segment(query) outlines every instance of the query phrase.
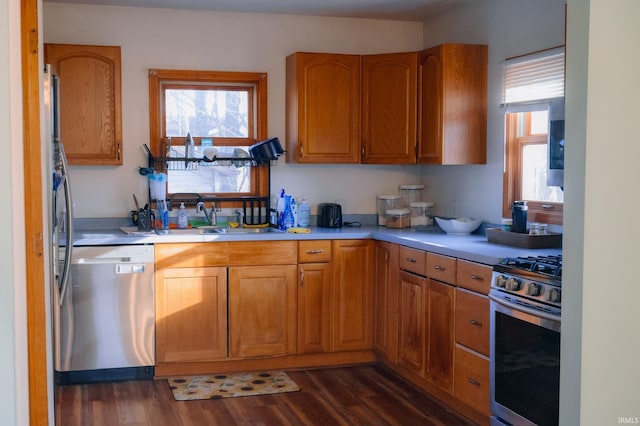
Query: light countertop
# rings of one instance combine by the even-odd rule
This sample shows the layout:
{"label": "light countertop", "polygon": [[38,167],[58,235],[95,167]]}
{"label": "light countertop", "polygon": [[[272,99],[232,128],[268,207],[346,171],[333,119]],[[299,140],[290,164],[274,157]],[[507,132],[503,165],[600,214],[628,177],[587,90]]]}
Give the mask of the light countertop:
{"label": "light countertop", "polygon": [[438,232],[425,232],[411,228],[397,229],[375,226],[328,228],[311,227],[311,233],[295,233],[273,232],[257,234],[200,234],[185,232],[176,232],[166,235],[128,235],[119,229],[111,229],[84,231],[75,231],[74,236],[74,246],[177,243],[186,242],[256,241],[297,240],[338,239],[363,239],[367,238],[399,244],[419,249],[490,265],[496,264],[502,259],[508,257],[550,255],[561,254],[561,249],[529,249],[489,243],[484,233],[474,234],[466,236],[452,236]]}

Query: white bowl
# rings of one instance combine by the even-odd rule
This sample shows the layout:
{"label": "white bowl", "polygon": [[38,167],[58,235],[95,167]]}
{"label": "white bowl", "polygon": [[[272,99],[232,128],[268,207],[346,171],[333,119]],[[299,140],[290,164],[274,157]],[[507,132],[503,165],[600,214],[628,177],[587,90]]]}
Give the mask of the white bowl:
{"label": "white bowl", "polygon": [[436,221],[439,226],[449,235],[468,235],[475,230],[481,225],[482,221],[468,218],[449,219],[449,220],[436,217]]}

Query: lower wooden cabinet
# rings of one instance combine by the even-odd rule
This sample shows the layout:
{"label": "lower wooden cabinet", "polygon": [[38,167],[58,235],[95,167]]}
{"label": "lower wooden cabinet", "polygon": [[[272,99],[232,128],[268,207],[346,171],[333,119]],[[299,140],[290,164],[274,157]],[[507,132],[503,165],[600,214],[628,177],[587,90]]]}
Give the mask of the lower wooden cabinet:
{"label": "lower wooden cabinet", "polygon": [[208,361],[225,359],[227,355],[227,276],[226,267],[203,267],[199,268],[179,268],[159,269],[155,270],[156,280],[156,362]]}
{"label": "lower wooden cabinet", "polygon": [[426,336],[427,318],[426,305],[427,279],[422,277],[402,271],[399,277],[399,312],[398,363],[420,376],[424,376],[426,353]]}
{"label": "lower wooden cabinet", "polygon": [[332,351],[371,350],[373,345],[373,284],[371,267],[373,260],[372,240],[366,239],[364,240],[333,240],[332,245],[333,261],[332,272]]}
{"label": "lower wooden cabinet", "polygon": [[490,415],[489,403],[490,393],[490,371],[489,359],[462,346],[456,344],[455,357],[455,373],[454,396],[469,406],[481,413],[486,415]]}
{"label": "lower wooden cabinet", "polygon": [[328,352],[330,347],[330,312],[331,280],[331,265],[327,263],[311,263],[298,266],[299,283],[298,288],[298,314],[297,353],[302,354]]}
{"label": "lower wooden cabinet", "polygon": [[297,295],[297,265],[277,265],[273,266],[253,266],[229,267],[229,357],[248,357],[285,355],[295,353],[296,347]]}
{"label": "lower wooden cabinet", "polygon": [[297,353],[302,354],[321,353],[330,351],[331,307],[331,281],[332,277],[331,262],[331,240],[326,240],[298,241],[298,297],[297,304],[298,308]]}
{"label": "lower wooden cabinet", "polygon": [[447,392],[452,393],[453,385],[454,339],[455,303],[455,287],[429,278],[427,296],[427,313],[428,319],[427,342],[427,357],[425,377],[434,384]]}
{"label": "lower wooden cabinet", "polygon": [[375,308],[374,323],[374,349],[377,353],[393,363],[397,363],[398,357],[398,329],[399,289],[399,245],[381,241],[376,241],[374,245],[374,263],[375,299],[374,304]]}

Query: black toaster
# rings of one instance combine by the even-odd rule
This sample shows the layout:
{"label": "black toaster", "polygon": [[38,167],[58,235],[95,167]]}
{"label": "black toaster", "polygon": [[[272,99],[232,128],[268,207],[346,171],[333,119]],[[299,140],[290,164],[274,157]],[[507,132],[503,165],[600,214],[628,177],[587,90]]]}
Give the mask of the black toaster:
{"label": "black toaster", "polygon": [[322,203],[318,205],[318,213],[317,224],[319,227],[332,228],[338,228],[342,227],[342,218],[341,205],[334,203]]}

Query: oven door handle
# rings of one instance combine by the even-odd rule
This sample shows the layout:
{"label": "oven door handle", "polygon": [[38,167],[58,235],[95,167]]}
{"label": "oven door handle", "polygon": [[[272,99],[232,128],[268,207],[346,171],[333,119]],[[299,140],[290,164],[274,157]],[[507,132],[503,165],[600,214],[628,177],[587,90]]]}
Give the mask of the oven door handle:
{"label": "oven door handle", "polygon": [[530,308],[520,305],[512,303],[504,299],[495,296],[489,293],[488,297],[493,301],[501,305],[511,309],[515,310],[537,317],[547,320],[560,323],[561,319],[560,317],[538,310]]}

